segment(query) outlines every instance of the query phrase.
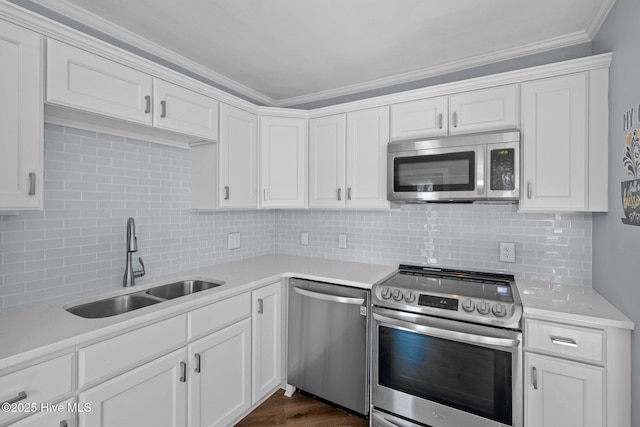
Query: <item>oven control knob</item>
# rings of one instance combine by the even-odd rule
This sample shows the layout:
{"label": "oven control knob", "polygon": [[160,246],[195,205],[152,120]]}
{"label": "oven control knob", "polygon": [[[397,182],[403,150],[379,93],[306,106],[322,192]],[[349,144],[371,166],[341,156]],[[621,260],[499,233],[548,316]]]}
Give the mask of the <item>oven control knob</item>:
{"label": "oven control knob", "polygon": [[490,304],[485,301],[483,301],[477,304],[477,310],[479,314],[485,315],[489,313],[491,309]]}
{"label": "oven control knob", "polygon": [[396,289],[393,293],[393,299],[397,301],[401,301],[403,298],[403,293],[400,289]]}
{"label": "oven control knob", "polygon": [[381,297],[384,299],[389,299],[391,296],[391,289],[387,287],[383,287],[381,290]]}
{"label": "oven control knob", "polygon": [[404,298],[407,303],[411,303],[415,301],[415,294],[411,291],[406,291],[404,294]]}
{"label": "oven control knob", "polygon": [[466,299],[462,301],[462,307],[464,311],[469,312],[473,312],[475,309],[475,304],[472,300],[468,299]]}
{"label": "oven control knob", "polygon": [[500,317],[504,317],[507,313],[507,311],[504,305],[502,304],[496,304],[492,307],[492,311],[495,316]]}

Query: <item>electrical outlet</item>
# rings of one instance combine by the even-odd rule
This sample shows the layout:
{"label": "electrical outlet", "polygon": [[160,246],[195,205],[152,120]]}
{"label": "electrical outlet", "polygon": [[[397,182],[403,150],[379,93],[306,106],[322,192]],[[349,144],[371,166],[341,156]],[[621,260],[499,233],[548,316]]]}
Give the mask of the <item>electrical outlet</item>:
{"label": "electrical outlet", "polygon": [[238,232],[233,232],[228,234],[228,249],[230,250],[234,249],[238,249],[241,247],[240,238],[240,233]]}
{"label": "electrical outlet", "polygon": [[338,247],[342,249],[346,249],[347,247],[347,234],[343,233],[340,233],[339,236]]}
{"label": "electrical outlet", "polygon": [[309,245],[309,233],[307,232],[301,232],[301,245]]}
{"label": "electrical outlet", "polygon": [[499,261],[504,262],[515,263],[515,243],[509,242],[499,242]]}

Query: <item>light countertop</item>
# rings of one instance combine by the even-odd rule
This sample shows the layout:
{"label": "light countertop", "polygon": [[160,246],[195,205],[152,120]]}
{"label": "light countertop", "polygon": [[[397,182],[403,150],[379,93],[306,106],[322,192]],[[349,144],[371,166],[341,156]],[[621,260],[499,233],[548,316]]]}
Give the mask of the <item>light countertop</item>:
{"label": "light countertop", "polygon": [[[68,350],[91,341],[102,339],[174,316],[288,277],[295,277],[369,289],[374,284],[386,279],[396,271],[396,267],[305,257],[278,255],[270,255],[178,273],[155,280],[141,282],[133,288],[123,288],[80,300],[70,301],[64,306],[60,304],[50,304],[0,315],[0,370],[41,357]],[[629,329],[634,329],[634,323],[592,288],[522,280],[517,280],[517,287],[524,306],[525,316],[568,322],[578,322]],[[85,319],[66,312],[64,307],[143,290],[184,279],[222,280],[226,283],[221,286],[112,317],[96,319]]]}
{"label": "light countertop", "polygon": [[97,319],[86,319],[66,312],[61,304],[46,305],[0,315],[0,370],[29,360],[74,347],[80,344],[155,322],[250,290],[288,277],[295,277],[369,289],[374,284],[388,277],[396,271],[397,267],[338,261],[316,258],[279,255],[270,255],[179,273],[137,285],[133,288],[124,288],[89,298],[69,302],[66,307],[117,295],[136,292],[171,282],[188,278],[225,281],[224,285],[115,316]]}
{"label": "light countertop", "polygon": [[524,280],[517,280],[517,288],[523,304],[524,316],[552,320],[560,322],[575,322],[633,330],[635,324],[612,304],[601,295],[590,287]]}

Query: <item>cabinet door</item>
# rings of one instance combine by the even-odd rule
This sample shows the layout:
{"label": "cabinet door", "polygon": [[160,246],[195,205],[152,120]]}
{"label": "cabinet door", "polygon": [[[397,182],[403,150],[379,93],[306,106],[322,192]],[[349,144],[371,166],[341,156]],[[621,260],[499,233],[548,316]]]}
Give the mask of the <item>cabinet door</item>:
{"label": "cabinet door", "polygon": [[2,156],[0,156],[0,209],[33,209],[42,207],[43,193],[43,122],[41,40],[40,36],[22,28],[0,20],[0,100],[0,132],[2,140]]}
{"label": "cabinet door", "polygon": [[391,141],[429,137],[446,136],[448,132],[448,98],[445,96],[441,97],[413,101],[397,104],[391,106]]}
{"label": "cabinet door", "polygon": [[306,207],[307,170],[307,119],[275,117],[267,116],[260,119],[261,135],[260,133],[261,206],[273,208],[299,207]]}
{"label": "cabinet door", "polygon": [[255,115],[237,108],[222,104],[220,110],[219,174],[219,206],[225,208],[257,207],[257,119]]}
{"label": "cabinet door", "polygon": [[389,138],[389,106],[347,113],[347,136],[346,147],[347,151],[346,198],[346,208],[388,208],[386,184],[387,180],[387,145]]}
{"label": "cabinet door", "polygon": [[281,283],[277,282],[252,292],[252,330],[253,369],[252,404],[256,403],[279,386],[282,380],[281,367],[282,361],[281,357],[282,351],[282,310]]}
{"label": "cabinet door", "polygon": [[246,319],[233,325],[200,339],[189,346],[189,360],[194,361],[190,370],[189,403],[189,427],[200,427],[225,426],[229,425],[251,407],[251,319]]}
{"label": "cabinet door", "polygon": [[517,86],[510,85],[468,92],[450,96],[449,101],[450,111],[449,134],[453,135],[504,129],[516,129],[518,124]]}
{"label": "cabinet door", "polygon": [[549,357],[525,353],[525,426],[530,427],[600,427],[604,425],[604,369],[590,365]]}
{"label": "cabinet door", "polygon": [[133,122],[152,125],[151,109],[152,77],[143,73],[112,61],[56,41],[49,39],[47,45],[47,102]]}
{"label": "cabinet door", "polygon": [[587,155],[587,130],[586,77],[584,73],[524,83],[522,87],[522,103],[523,193],[520,206],[522,210],[561,210],[580,211],[586,209]]}
{"label": "cabinet door", "polygon": [[309,151],[309,208],[340,208],[345,206],[346,193],[345,186],[345,172],[346,114],[337,115],[310,120]]}
{"label": "cabinet door", "polygon": [[155,127],[212,140],[218,140],[218,101],[203,95],[181,87],[158,79],[154,79],[154,95],[153,122]]}
{"label": "cabinet door", "polygon": [[91,411],[79,413],[79,425],[83,427],[136,427],[143,426],[166,427],[177,427],[186,425],[186,400],[187,396],[186,373],[186,351],[182,349],[148,363],[79,394],[79,402],[81,407],[85,404],[91,405]]}

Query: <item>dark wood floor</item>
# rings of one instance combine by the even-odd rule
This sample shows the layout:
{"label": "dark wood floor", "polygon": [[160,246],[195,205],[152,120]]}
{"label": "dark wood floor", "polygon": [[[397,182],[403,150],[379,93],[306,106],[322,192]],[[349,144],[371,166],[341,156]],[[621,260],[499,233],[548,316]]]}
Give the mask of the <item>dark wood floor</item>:
{"label": "dark wood floor", "polygon": [[365,427],[369,425],[368,420],[297,392],[290,398],[284,396],[284,390],[278,390],[262,404],[236,425],[236,427],[277,426],[324,427]]}

